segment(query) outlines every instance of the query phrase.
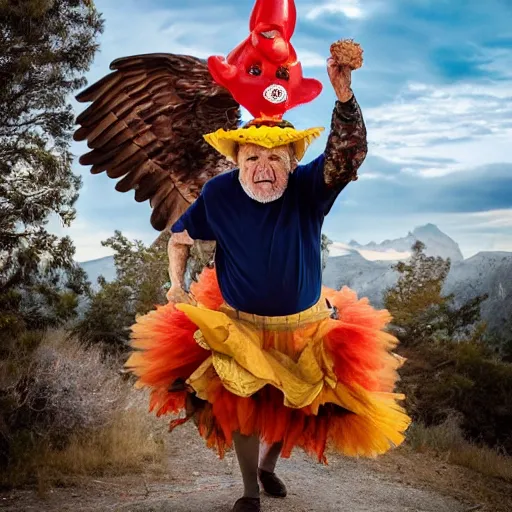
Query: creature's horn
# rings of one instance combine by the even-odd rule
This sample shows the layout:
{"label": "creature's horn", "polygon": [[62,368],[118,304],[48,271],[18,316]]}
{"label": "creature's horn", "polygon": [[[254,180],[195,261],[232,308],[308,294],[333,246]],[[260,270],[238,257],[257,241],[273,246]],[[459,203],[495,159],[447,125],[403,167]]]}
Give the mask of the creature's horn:
{"label": "creature's horn", "polygon": [[251,32],[259,25],[279,27],[284,38],[289,42],[295,30],[296,20],[297,15],[294,0],[257,0],[253,10],[250,21],[250,30]]}

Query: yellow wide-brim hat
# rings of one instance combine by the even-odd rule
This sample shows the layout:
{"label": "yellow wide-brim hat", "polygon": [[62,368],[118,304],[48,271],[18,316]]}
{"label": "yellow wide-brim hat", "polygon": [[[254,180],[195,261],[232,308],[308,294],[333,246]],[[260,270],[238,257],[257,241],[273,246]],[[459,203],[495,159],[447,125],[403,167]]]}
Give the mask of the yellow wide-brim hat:
{"label": "yellow wide-brim hat", "polygon": [[235,130],[228,130],[220,129],[215,132],[204,135],[205,140],[220,153],[232,161],[236,163],[237,149],[239,144],[255,144],[269,149],[289,144],[293,144],[297,160],[301,160],[311,142],[320,136],[324,129],[320,127],[312,128],[304,130],[296,130],[289,122],[282,122],[277,125],[270,125],[261,123],[257,120],[253,120],[245,126]]}

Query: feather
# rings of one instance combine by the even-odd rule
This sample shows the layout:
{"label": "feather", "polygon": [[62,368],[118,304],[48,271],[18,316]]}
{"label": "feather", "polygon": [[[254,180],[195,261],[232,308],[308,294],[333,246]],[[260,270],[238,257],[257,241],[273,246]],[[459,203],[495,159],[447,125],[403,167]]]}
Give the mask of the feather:
{"label": "feather", "polygon": [[126,57],[113,61],[110,67],[112,72],[77,95],[78,102],[92,102],[77,118],[78,128],[73,136],[76,141],[86,141],[91,151],[81,156],[79,161],[83,165],[91,165],[92,174],[106,172],[111,179],[119,179],[115,188],[122,193],[134,189],[137,202],[149,200],[153,210],[150,222],[156,230],[163,230],[177,220],[198,197],[205,182],[233,166],[204,140],[203,135],[222,128],[229,130],[237,127],[240,120],[240,107],[228,91],[214,82],[205,61],[189,56],[160,53]]}

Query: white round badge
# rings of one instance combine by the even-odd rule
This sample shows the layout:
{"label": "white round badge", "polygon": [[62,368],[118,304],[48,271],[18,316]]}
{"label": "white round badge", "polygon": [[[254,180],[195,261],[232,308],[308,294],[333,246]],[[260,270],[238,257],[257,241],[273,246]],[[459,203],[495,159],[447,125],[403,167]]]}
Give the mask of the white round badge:
{"label": "white round badge", "polygon": [[273,84],[266,88],[263,94],[264,98],[268,101],[275,104],[284,103],[287,99],[287,93],[286,89],[282,86],[278,84]]}

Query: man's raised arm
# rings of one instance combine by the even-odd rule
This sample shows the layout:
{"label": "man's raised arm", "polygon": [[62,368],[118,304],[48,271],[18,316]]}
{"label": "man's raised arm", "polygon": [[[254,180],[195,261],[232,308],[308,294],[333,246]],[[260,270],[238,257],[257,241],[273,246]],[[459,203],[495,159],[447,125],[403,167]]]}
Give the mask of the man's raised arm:
{"label": "man's raised arm", "polygon": [[344,102],[336,101],[332,117],[331,128],[325,152],[324,177],[325,183],[330,187],[337,188],[345,186],[348,182],[358,180],[357,172],[367,155],[367,136],[366,129],[360,108],[353,94],[350,100]]}
{"label": "man's raised arm", "polygon": [[324,177],[325,182],[329,187],[336,188],[345,186],[348,182],[357,180],[357,172],[367,154],[367,133],[362,114],[351,88],[351,68],[338,65],[332,57],[328,61],[328,74],[337,97],[331,123],[331,128],[325,152]]}

